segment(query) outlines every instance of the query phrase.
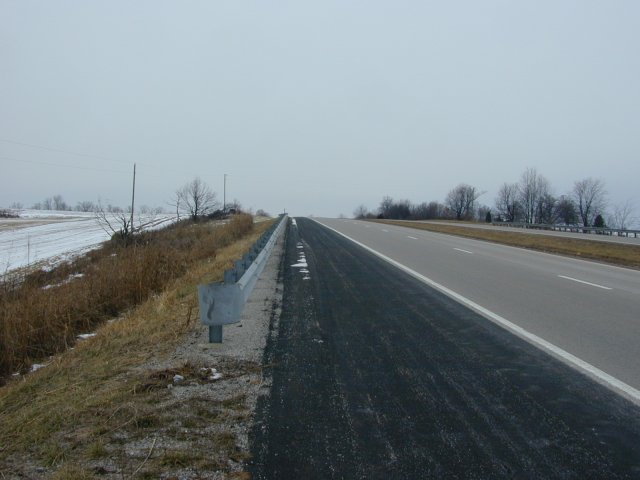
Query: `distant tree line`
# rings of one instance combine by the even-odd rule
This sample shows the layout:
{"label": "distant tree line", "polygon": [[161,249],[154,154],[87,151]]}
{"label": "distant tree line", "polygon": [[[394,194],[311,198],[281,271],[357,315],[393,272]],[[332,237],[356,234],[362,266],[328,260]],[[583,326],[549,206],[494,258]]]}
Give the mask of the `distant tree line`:
{"label": "distant tree line", "polygon": [[[195,222],[205,219],[216,219],[225,218],[229,215],[242,213],[242,207],[238,200],[220,203],[215,192],[201,178],[197,177],[176,190],[172,198],[168,203],[175,212],[178,221],[183,217]],[[123,208],[109,204],[105,205],[100,201],[96,203],[89,201],[78,202],[75,207],[65,202],[64,198],[58,194],[36,203],[31,208],[35,210],[68,211],[93,212],[98,223],[112,238],[118,238],[126,244],[130,243],[137,231],[141,230],[142,220],[138,217],[141,224],[136,227],[134,224],[133,205]],[[153,208],[143,205],[136,208],[136,214],[160,214],[166,210],[162,207]],[[11,211],[0,210],[0,216],[17,216],[14,212],[24,209],[23,203],[15,202],[11,205]],[[271,216],[265,211],[261,209],[256,212],[258,216]]]}
{"label": "distant tree line", "polygon": [[[168,204],[180,220],[181,214],[195,221],[204,218],[217,218],[230,214],[242,212],[242,206],[238,200],[228,201],[223,205],[218,200],[217,195],[208,184],[198,177],[176,189]],[[80,201],[74,206],[66,202],[62,195],[56,194],[32,205],[30,209],[39,210],[62,211],[93,212],[102,215],[104,214],[115,214],[120,217],[124,218],[123,214],[130,214],[132,207],[123,208],[119,206],[110,204],[103,204],[100,200],[96,203],[89,201]],[[165,207],[150,207],[146,205],[136,207],[136,212],[142,214],[158,214],[165,213]],[[25,209],[24,204],[15,201],[10,207],[13,212]],[[256,214],[260,216],[271,216],[261,208]]]}
{"label": "distant tree line", "polygon": [[540,174],[535,169],[529,168],[521,176],[520,181],[512,183],[504,183],[500,188],[495,199],[493,208],[479,203],[478,199],[484,194],[474,186],[462,183],[450,190],[442,203],[435,201],[414,204],[407,200],[394,201],[390,196],[384,196],[377,210],[371,211],[364,204],[357,207],[354,212],[355,218],[378,218],[408,220],[430,220],[434,219],[469,220],[492,222],[519,222],[531,224],[559,224],[603,227],[607,225],[623,229],[628,228],[638,220],[634,215],[633,207],[630,201],[612,207],[611,211],[607,213],[607,194],[604,183],[601,179],[587,178],[575,182],[572,190],[566,194],[556,196],[547,178]]}
{"label": "distant tree line", "polygon": [[[126,208],[110,204],[102,205],[100,201],[96,203],[88,200],[77,202],[75,206],[67,203],[62,196],[58,194],[51,197],[47,197],[42,201],[34,203],[30,209],[37,210],[64,211],[91,212],[95,212],[98,210],[103,210],[109,213],[123,213],[130,212],[130,207]],[[165,209],[161,206],[157,207],[152,207],[145,205],[141,205],[137,210],[143,214],[157,214],[164,213]],[[13,210],[24,210],[24,205],[19,202],[13,202],[10,207]]]}

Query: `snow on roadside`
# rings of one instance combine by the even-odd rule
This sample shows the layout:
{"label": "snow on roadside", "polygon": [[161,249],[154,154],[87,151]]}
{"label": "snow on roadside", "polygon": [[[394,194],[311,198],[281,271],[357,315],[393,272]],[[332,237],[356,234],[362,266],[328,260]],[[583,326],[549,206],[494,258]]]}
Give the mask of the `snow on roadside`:
{"label": "snow on roadside", "polygon": [[[44,223],[21,227],[19,220],[11,222],[0,231],[0,275],[7,273],[12,270],[43,262],[58,264],[98,247],[111,236],[98,224],[93,213],[74,212],[26,211],[21,213],[21,218],[32,220],[38,218],[47,219]],[[152,230],[161,228],[175,221],[175,215],[151,215],[138,217],[135,222],[136,226],[140,225],[144,230]]]}
{"label": "snow on roadside", "polygon": [[304,247],[302,243],[298,243],[296,247],[297,247],[298,251],[298,258],[297,263],[291,265],[292,268],[299,268],[299,272],[303,274],[303,280],[311,280],[309,269],[308,271],[308,265],[304,251]]}
{"label": "snow on roadside", "polygon": [[59,219],[82,218],[95,218],[95,214],[92,212],[64,211],[36,210],[25,209],[19,212],[19,218],[36,219],[40,218],[47,219]]}

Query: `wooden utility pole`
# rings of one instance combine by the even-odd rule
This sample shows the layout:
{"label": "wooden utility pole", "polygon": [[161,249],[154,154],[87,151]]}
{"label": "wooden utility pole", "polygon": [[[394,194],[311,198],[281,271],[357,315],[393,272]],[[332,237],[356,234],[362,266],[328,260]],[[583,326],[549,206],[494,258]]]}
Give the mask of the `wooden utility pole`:
{"label": "wooden utility pole", "polygon": [[224,174],[223,193],[223,213],[226,213],[226,182],[227,174]]}
{"label": "wooden utility pole", "polygon": [[130,226],[130,230],[132,234],[133,232],[134,218],[134,211],[135,189],[136,169],[136,165],[134,162],[133,177],[133,187],[132,196],[131,211]]}

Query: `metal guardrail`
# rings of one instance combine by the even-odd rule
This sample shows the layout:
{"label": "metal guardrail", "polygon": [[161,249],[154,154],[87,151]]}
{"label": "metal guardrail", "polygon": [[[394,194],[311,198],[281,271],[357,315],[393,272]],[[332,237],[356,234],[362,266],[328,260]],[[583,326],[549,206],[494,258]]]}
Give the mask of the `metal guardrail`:
{"label": "metal guardrail", "polygon": [[492,225],[497,226],[501,226],[518,228],[544,230],[548,230],[579,233],[604,235],[624,237],[631,237],[638,238],[640,235],[640,230],[615,229],[611,228],[593,227],[587,227],[576,225],[564,225],[542,224],[530,224],[522,222],[492,222]]}
{"label": "metal guardrail", "polygon": [[233,268],[224,272],[224,282],[198,285],[198,293],[201,323],[209,326],[209,343],[222,343],[222,326],[239,322],[245,305],[268,259],[279,236],[286,226],[288,217],[284,213],[276,223],[259,238],[247,254],[240,260],[236,261]]}

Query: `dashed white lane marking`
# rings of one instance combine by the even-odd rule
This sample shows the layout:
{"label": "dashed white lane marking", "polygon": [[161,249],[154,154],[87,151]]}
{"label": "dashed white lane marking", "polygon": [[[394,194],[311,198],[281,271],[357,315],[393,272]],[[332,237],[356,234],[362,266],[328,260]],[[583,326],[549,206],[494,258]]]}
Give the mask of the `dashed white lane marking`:
{"label": "dashed white lane marking", "polygon": [[407,238],[414,239],[414,240],[418,240],[418,238],[416,237],[411,236],[407,236]]}
{"label": "dashed white lane marking", "polygon": [[633,387],[585,361],[519,326],[465,297],[375,250],[340,232],[323,224],[320,224],[377,256],[387,262],[406,272],[426,284],[440,291],[451,298],[473,310],[535,346],[581,371],[600,383],[628,398],[636,404],[640,406],[640,390]]}
{"label": "dashed white lane marking", "polygon": [[454,250],[465,253],[469,254],[473,254],[473,252],[466,250],[458,248],[454,248]]}
{"label": "dashed white lane marking", "polygon": [[601,285],[570,277],[562,275],[558,275],[559,278],[561,278],[579,283],[587,285],[606,290],[612,290],[612,288]]}

